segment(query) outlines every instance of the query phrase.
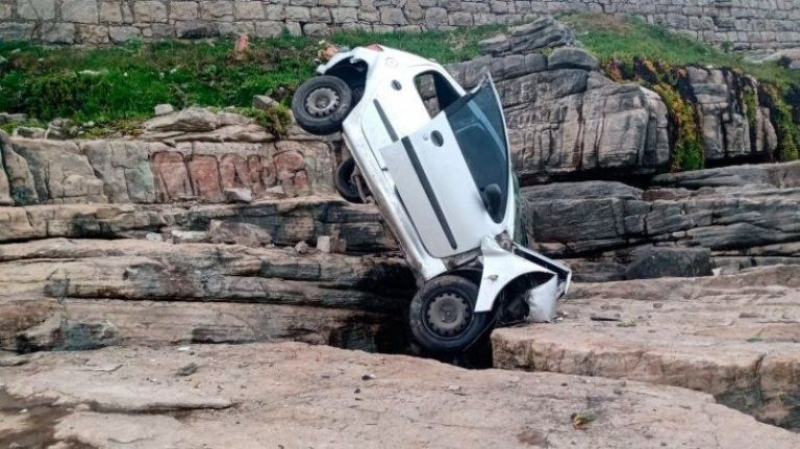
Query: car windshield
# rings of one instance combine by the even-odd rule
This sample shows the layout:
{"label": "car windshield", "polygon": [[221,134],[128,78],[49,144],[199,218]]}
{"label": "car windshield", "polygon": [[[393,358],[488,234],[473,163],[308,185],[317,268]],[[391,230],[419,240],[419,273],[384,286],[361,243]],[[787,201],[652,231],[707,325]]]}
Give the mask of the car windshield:
{"label": "car windshield", "polygon": [[487,77],[478,89],[460,99],[445,109],[445,113],[477,187],[483,197],[488,186],[496,185],[501,195],[501,206],[491,214],[493,220],[498,223],[503,219],[507,202],[509,169],[508,150],[504,121],[499,101],[492,81]]}

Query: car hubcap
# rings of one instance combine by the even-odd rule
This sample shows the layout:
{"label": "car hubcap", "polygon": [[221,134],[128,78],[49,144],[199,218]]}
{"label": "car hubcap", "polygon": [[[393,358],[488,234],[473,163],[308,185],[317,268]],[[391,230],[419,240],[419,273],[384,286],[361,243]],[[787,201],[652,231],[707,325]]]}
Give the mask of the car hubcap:
{"label": "car hubcap", "polygon": [[461,296],[453,293],[445,293],[435,297],[431,302],[428,308],[427,315],[428,324],[433,331],[440,336],[451,337],[459,334],[466,328],[470,321],[471,314],[469,302]]}
{"label": "car hubcap", "polygon": [[319,117],[325,116],[330,114],[338,107],[340,100],[336,91],[329,88],[319,88],[310,93],[306,101],[306,110],[312,115]]}

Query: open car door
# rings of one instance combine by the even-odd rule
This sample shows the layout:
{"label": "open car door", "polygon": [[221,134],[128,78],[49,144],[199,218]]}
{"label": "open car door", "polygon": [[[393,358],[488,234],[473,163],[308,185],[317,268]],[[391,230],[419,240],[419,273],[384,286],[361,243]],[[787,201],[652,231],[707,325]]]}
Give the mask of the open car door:
{"label": "open car door", "polygon": [[511,182],[507,138],[500,100],[491,78],[487,77],[475,90],[453,102],[419,130],[382,149],[381,154],[394,181],[400,198],[412,221],[426,249],[432,256],[442,258],[479,248],[484,237],[499,234],[509,226],[506,220]]}

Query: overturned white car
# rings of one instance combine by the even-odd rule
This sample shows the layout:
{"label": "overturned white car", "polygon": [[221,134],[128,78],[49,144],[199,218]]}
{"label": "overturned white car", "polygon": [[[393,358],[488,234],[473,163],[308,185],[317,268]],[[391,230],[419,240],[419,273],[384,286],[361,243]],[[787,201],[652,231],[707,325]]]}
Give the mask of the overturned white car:
{"label": "overturned white car", "polygon": [[317,69],[318,76],[301,85],[291,103],[298,125],[318,136],[340,131],[352,157],[340,165],[335,179],[337,190],[349,201],[374,201],[399,242],[421,286],[410,305],[410,328],[419,345],[439,354],[461,353],[495,326],[527,320],[548,322],[554,318],[557,299],[567,292],[572,272],[567,267],[514,242],[518,216],[516,182],[512,170],[503,111],[495,86],[488,75],[472,92],[466,92],[439,64],[408,53],[376,45],[339,52]]}

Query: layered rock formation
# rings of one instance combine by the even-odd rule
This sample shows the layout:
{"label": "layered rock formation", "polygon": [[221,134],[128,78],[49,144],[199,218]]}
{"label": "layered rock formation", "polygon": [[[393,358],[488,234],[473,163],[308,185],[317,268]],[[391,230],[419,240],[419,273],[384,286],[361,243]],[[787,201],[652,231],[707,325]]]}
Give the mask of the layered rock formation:
{"label": "layered rock formation", "polygon": [[256,198],[307,195],[314,191],[322,193],[331,192],[332,173],[335,161],[329,144],[294,128],[286,139],[279,140],[246,117],[228,112],[214,113],[200,108],[192,108],[155,118],[144,124],[145,132],[137,139],[66,141],[43,139],[10,138],[0,131],[0,150],[3,156],[3,169],[0,175],[0,202],[7,205],[94,203],[131,203],[140,204],[197,201],[208,203],[225,202],[225,189],[249,189]]}
{"label": "layered rock formation", "polygon": [[0,349],[26,352],[45,349],[80,349],[119,344],[169,344],[195,342],[236,342],[290,339],[376,350],[374,336],[383,328],[400,328],[396,323],[413,291],[415,281],[400,258],[354,257],[316,253],[298,255],[293,248],[250,248],[240,245],[217,245],[198,243],[173,244],[156,241],[124,239],[120,240],[50,239],[3,246],[0,261]]}
{"label": "layered rock formation", "polygon": [[[633,83],[621,84],[612,81],[600,72],[596,58],[576,46],[572,30],[548,16],[526,25],[510,27],[506,33],[480,43],[484,56],[467,62],[451,65],[447,68],[462,85],[471,89],[481,78],[482,73],[491,72],[502,98],[516,170],[525,183],[574,178],[626,176],[669,172],[676,155],[676,143],[667,108],[659,94]],[[755,79],[719,69],[686,67],[686,93],[697,113],[705,160],[710,163],[726,160],[771,160],[779,143],[768,106],[759,103],[758,95],[752,94],[751,104],[743,100],[742,89],[759,90]]]}
{"label": "layered rock formation", "polygon": [[797,309],[800,267],[779,266],[751,270],[740,275],[695,279],[668,279],[590,284],[577,284],[561,309],[563,317],[559,323],[497,330],[492,335],[495,365],[500,368],[578,374],[677,386],[713,394],[718,402],[753,415],[759,420],[796,430],[800,430],[800,408],[796,399],[800,393],[800,314]]}
{"label": "layered rock formation", "polygon": [[[690,91],[697,109],[704,146],[706,161],[715,161],[745,157],[761,157],[765,160],[769,159],[778,147],[778,139],[772,122],[770,109],[759,103],[757,92],[759,83],[751,77],[744,77],[727,70],[690,67],[686,69]],[[751,93],[753,103],[749,107],[755,107],[756,111],[748,111],[748,106],[742,99],[742,89],[748,89]]]}
{"label": "layered rock formation", "polygon": [[[643,190],[615,182],[560,183],[522,188],[532,241],[539,250],[556,257],[587,260],[574,261],[578,278],[585,280],[608,280],[666,275],[710,275],[709,259],[715,267],[736,269],[758,265],[800,262],[798,255],[800,204],[798,195],[800,184],[800,162],[781,164],[747,165],[655,176],[652,187]],[[648,275],[640,271],[642,263],[653,257],[662,257],[661,269]],[[683,273],[674,271],[679,267],[690,271]]]}
{"label": "layered rock formation", "polygon": [[320,236],[339,236],[352,254],[394,251],[398,245],[383,227],[375,207],[348,204],[331,195],[336,142],[318,139],[294,128],[280,141],[250,119],[233,113],[192,108],[157,117],[144,124],[144,132],[136,139],[70,141],[9,137],[0,130],[0,148],[3,164],[0,173],[0,216],[4,225],[0,230],[0,280],[5,290],[0,296],[0,348],[5,350],[78,349],[126,343],[235,342],[289,339],[365,349],[399,350],[405,339],[396,322],[416,283],[400,259],[320,254],[317,250],[296,252],[294,246],[302,241],[314,246]]}

